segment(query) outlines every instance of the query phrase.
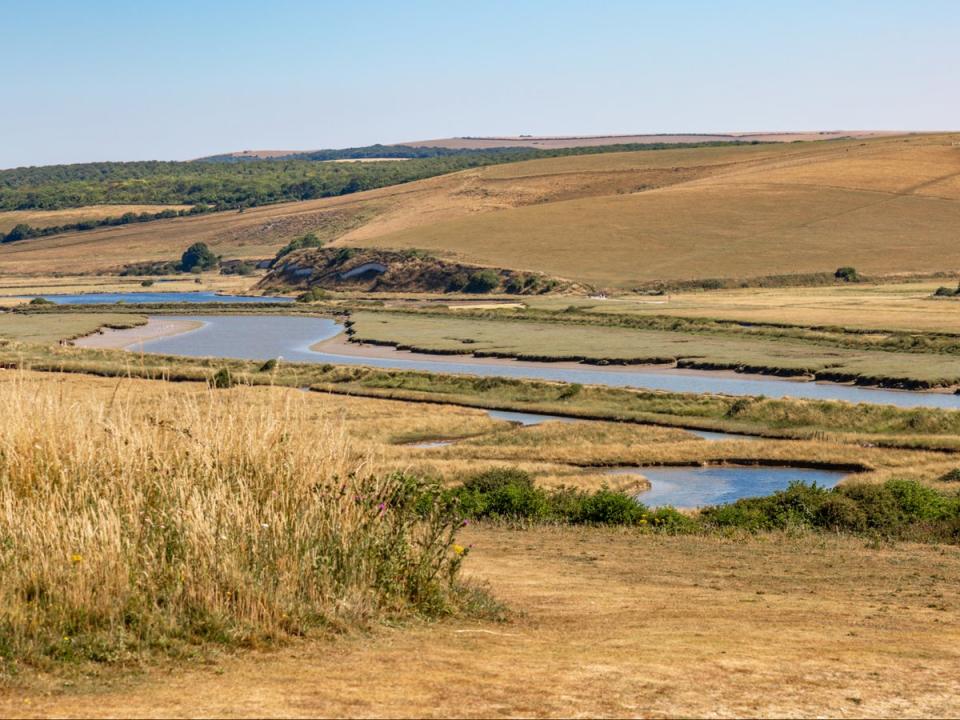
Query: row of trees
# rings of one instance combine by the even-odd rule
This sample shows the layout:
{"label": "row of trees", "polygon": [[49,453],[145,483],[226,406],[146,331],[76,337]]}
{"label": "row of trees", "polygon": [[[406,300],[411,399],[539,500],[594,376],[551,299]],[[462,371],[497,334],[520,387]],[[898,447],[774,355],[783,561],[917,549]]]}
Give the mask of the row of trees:
{"label": "row of trees", "polygon": [[100,227],[116,226],[150,221],[154,220],[200,214],[209,211],[211,207],[204,205],[198,205],[186,210],[179,210],[167,209],[154,213],[143,212],[139,213],[128,212],[116,217],[112,216],[99,219],[93,219],[53,226],[34,227],[26,223],[20,223],[16,225],[6,234],[0,233],[0,243],[8,243],[33,238],[53,235],[65,232],[90,230]]}

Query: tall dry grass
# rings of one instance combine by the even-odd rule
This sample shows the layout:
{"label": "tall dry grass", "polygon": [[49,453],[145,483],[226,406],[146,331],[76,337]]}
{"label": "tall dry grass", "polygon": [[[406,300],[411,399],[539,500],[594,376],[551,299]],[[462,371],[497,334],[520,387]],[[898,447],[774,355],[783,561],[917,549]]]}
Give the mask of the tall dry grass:
{"label": "tall dry grass", "polygon": [[437,507],[423,507],[423,489],[412,479],[398,475],[379,477],[353,449],[339,421],[307,419],[305,403],[289,394],[250,407],[237,391],[171,392],[151,403],[74,391],[54,383],[29,384],[22,380],[0,384],[0,626],[0,654],[8,671],[23,663],[43,665],[64,659],[122,661],[152,651],[181,652],[202,643],[248,644],[412,613],[438,614],[455,608],[460,596],[456,579],[460,558],[453,543],[456,521]]}

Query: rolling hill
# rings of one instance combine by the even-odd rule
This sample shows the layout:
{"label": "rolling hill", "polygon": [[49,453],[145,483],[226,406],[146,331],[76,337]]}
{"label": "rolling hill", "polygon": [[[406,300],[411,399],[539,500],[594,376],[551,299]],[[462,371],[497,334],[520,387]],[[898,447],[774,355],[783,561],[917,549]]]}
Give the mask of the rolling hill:
{"label": "rolling hill", "polygon": [[128,262],[173,259],[191,242],[203,241],[228,258],[265,258],[296,234],[312,230],[338,245],[386,248],[421,248],[469,262],[539,272],[610,288],[629,288],[649,281],[822,272],[847,264],[871,274],[960,270],[960,135],[942,134],[625,152],[540,159],[474,169],[341,197],[275,205],[27,241],[0,247],[0,272],[90,272],[108,270]]}

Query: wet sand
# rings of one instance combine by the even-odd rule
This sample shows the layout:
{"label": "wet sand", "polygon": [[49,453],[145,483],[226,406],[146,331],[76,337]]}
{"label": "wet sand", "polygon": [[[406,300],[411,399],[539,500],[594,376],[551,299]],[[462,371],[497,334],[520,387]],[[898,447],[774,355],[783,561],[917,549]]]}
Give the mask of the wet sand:
{"label": "wet sand", "polygon": [[121,349],[136,350],[138,346],[146,342],[156,339],[185,333],[201,327],[204,323],[200,321],[171,320],[162,318],[150,317],[146,324],[134,328],[124,329],[112,329],[106,328],[97,333],[75,340],[73,344],[78,347],[101,349]]}

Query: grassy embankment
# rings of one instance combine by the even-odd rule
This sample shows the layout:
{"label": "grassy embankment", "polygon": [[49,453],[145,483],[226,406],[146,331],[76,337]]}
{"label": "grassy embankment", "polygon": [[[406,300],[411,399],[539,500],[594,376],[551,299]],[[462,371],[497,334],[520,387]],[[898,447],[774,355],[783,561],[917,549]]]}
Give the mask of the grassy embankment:
{"label": "grassy embankment", "polygon": [[336,417],[314,418],[302,393],[271,394],[252,406],[240,395],[155,384],[148,400],[122,381],[91,388],[83,383],[16,375],[0,382],[0,410],[6,419],[0,431],[4,459],[0,481],[0,674],[14,673],[25,666],[42,669],[76,661],[128,663],[159,655],[184,656],[211,646],[250,646],[419,615],[435,616],[459,612],[481,597],[460,584],[457,575],[463,550],[454,551],[457,516],[438,505],[424,505],[423,483],[403,475],[389,475],[352,445]]}

